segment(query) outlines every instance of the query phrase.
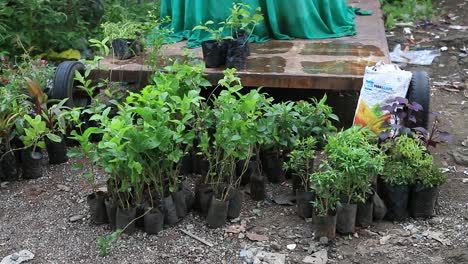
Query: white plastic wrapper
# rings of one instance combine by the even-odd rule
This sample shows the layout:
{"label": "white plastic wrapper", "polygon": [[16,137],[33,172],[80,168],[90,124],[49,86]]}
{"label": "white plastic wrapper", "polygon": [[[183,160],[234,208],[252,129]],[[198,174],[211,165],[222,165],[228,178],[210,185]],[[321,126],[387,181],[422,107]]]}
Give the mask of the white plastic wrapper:
{"label": "white plastic wrapper", "polygon": [[394,49],[390,54],[390,58],[392,62],[402,63],[406,63],[420,65],[431,65],[433,61],[436,57],[441,55],[439,50],[427,50],[407,51],[403,51],[400,44],[397,44]]}
{"label": "white plastic wrapper", "polygon": [[368,126],[377,134],[381,133],[384,126],[382,126],[386,119],[385,113],[384,113],[379,109],[389,100],[398,97],[406,97],[412,77],[412,72],[401,70],[397,65],[380,62],[371,67],[366,67],[359,99],[354,119],[354,124],[358,124],[364,126]]}

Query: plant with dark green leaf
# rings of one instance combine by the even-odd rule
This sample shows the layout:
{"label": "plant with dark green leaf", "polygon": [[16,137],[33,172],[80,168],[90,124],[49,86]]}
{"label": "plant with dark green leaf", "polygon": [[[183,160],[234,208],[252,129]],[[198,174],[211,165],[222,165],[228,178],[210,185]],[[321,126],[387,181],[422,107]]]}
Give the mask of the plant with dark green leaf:
{"label": "plant with dark green leaf", "polygon": [[371,191],[371,179],[381,173],[383,169],[385,161],[385,155],[382,153],[377,145],[377,137],[367,127],[363,128],[359,126],[354,126],[338,133],[334,136],[329,136],[325,151],[329,165],[338,173],[339,177],[335,184],[336,184],[347,204],[364,202]]}
{"label": "plant with dark green leaf", "polygon": [[313,203],[313,205],[316,210],[318,216],[322,216],[333,215],[336,210],[340,204],[340,192],[337,186],[337,182],[341,176],[339,172],[330,167],[325,160],[321,165],[321,171],[315,172],[310,175],[310,181],[313,185],[312,188],[314,192],[315,196]]}
{"label": "plant with dark green leaf", "polygon": [[236,37],[242,32],[248,33],[246,40],[247,42],[250,37],[254,31],[256,26],[265,19],[261,11],[261,8],[259,7],[254,10],[249,5],[241,3],[233,3],[233,5],[230,9],[231,13],[229,17],[227,18],[225,23],[226,27],[230,29],[231,33],[231,36]]}
{"label": "plant with dark green leaf", "polygon": [[420,140],[416,138],[413,138],[407,135],[402,135],[397,137],[392,141],[386,141],[381,144],[382,150],[386,153],[387,157],[382,175],[382,179],[387,183],[393,185],[405,185],[414,183],[418,174],[422,169],[431,167],[433,163],[433,159],[431,155],[427,153],[426,148],[422,145]]}
{"label": "plant with dark green leaf", "polygon": [[334,121],[338,122],[339,120],[338,116],[335,115],[331,106],[327,105],[327,97],[325,94],[322,99],[318,100],[316,98],[312,98],[310,102],[306,101],[300,101],[295,103],[294,110],[298,113],[297,118],[297,122],[298,138],[306,138],[312,136],[316,139],[319,146],[325,145],[327,136],[332,133],[336,132],[336,128],[332,122]]}
{"label": "plant with dark green leaf", "polygon": [[287,170],[291,170],[294,173],[298,175],[301,180],[305,191],[309,191],[311,186],[310,185],[310,176],[313,172],[313,164],[315,157],[316,141],[314,137],[309,137],[307,138],[302,138],[297,140],[291,152],[288,154],[289,160],[285,162],[283,167]]}

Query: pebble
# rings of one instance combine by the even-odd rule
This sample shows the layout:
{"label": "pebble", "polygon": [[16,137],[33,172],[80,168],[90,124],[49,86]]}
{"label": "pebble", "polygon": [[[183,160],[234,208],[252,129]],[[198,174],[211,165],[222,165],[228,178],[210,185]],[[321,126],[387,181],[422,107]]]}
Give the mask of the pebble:
{"label": "pebble", "polygon": [[296,248],[297,244],[289,244],[288,246],[287,244],[287,249],[292,251],[293,250]]}
{"label": "pebble", "polygon": [[73,223],[74,222],[79,221],[77,220],[81,220],[85,217],[82,215],[73,215],[75,216],[71,216],[69,219],[69,221]]}
{"label": "pebble", "polygon": [[272,242],[270,246],[273,250],[277,251],[281,251],[281,247],[278,243],[274,242]]}
{"label": "pebble", "polygon": [[319,239],[319,243],[322,245],[324,245],[328,244],[329,240],[327,237],[322,237]]}

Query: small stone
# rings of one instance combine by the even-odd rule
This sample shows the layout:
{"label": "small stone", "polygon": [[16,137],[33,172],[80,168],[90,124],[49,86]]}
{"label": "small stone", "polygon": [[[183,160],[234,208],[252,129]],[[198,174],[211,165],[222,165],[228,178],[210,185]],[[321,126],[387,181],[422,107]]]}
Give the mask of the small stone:
{"label": "small stone", "polygon": [[65,185],[59,184],[58,183],[57,188],[62,191],[68,192],[72,189],[71,188]]}
{"label": "small stone", "polygon": [[75,216],[71,216],[69,219],[69,221],[73,223],[74,222],[79,221],[77,220],[81,220],[85,217],[81,215],[73,215]]}
{"label": "small stone", "polygon": [[296,248],[297,244],[289,244],[288,246],[287,244],[287,249],[292,251],[293,250]]}
{"label": "small stone", "polygon": [[303,263],[314,264],[326,264],[328,261],[328,254],[327,250],[324,249],[317,252],[310,256],[305,257],[302,261]]}
{"label": "small stone", "polygon": [[244,233],[240,233],[238,236],[239,239],[244,239],[245,238],[245,234]]}
{"label": "small stone", "polygon": [[186,230],[187,228],[189,230],[194,228],[194,225],[190,224],[186,226]]}
{"label": "small stone", "polygon": [[273,250],[277,251],[281,251],[281,247],[278,243],[274,242],[272,242],[270,246]]}
{"label": "small stone", "polygon": [[322,245],[324,245],[328,244],[329,240],[327,237],[322,237],[319,239],[319,243]]}

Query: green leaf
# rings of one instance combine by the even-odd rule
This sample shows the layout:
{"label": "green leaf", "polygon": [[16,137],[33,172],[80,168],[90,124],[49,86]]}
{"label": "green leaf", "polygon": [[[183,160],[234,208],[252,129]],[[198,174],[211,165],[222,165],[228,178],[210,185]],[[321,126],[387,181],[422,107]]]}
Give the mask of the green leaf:
{"label": "green leaf", "polygon": [[62,141],[62,138],[59,136],[52,133],[48,133],[46,136],[52,141],[58,143]]}

